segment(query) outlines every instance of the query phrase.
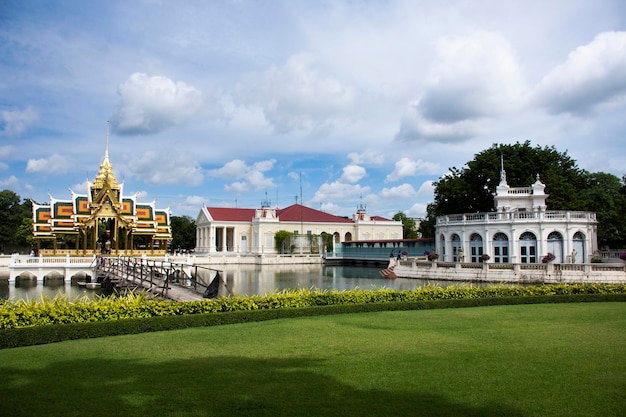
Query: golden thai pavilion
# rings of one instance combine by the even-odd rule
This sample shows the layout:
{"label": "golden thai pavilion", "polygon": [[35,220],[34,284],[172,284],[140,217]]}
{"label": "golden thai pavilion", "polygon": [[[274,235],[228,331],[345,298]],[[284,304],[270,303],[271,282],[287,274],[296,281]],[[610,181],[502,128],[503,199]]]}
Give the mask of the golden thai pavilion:
{"label": "golden thai pavilion", "polygon": [[108,155],[108,135],[103,162],[93,182],[88,182],[89,194],[83,195],[72,192],[72,200],[59,200],[50,196],[50,204],[38,204],[33,201],[33,236],[37,243],[38,253],[42,255],[56,255],[67,254],[81,256],[100,254],[137,256],[143,254],[165,255],[171,236],[170,209],[156,209],[155,202],[144,204],[137,202],[137,195],[123,196],[123,184],[117,182]]}

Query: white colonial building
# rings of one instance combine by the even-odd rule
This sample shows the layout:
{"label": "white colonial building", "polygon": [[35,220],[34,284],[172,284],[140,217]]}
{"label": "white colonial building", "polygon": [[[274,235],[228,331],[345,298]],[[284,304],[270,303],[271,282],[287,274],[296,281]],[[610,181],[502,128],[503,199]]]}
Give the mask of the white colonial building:
{"label": "white colonial building", "polygon": [[510,187],[507,183],[505,171],[502,167],[500,183],[496,190],[494,212],[461,214],[441,216],[436,219],[436,247],[442,261],[465,262],[481,262],[484,254],[490,256],[487,262],[502,263],[541,263],[548,254],[553,254],[553,263],[588,263],[597,247],[597,225],[596,214],[592,212],[566,211],[547,211],[545,188],[538,175],[536,182],[529,187]]}
{"label": "white colonial building", "polygon": [[277,253],[274,241],[275,234],[279,231],[289,231],[301,236],[320,235],[324,233],[332,235],[335,246],[344,241],[365,240],[402,239],[403,227],[401,222],[367,214],[363,206],[359,207],[351,218],[337,216],[298,204],[292,205],[282,209],[270,207],[269,202],[264,202],[259,209],[244,208],[202,207],[196,221],[196,254],[223,254],[227,253],[250,254]]}

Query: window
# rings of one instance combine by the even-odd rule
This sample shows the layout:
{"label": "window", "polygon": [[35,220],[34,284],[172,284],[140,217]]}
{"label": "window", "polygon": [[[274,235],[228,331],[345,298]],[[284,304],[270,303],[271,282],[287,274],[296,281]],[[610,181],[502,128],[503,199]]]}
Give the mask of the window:
{"label": "window", "polygon": [[537,263],[536,244],[536,237],[533,233],[529,232],[524,232],[520,237],[520,263]]}
{"label": "window", "polygon": [[498,232],[493,237],[493,247],[494,263],[509,263],[509,246],[508,237],[504,233]]}
{"label": "window", "polygon": [[483,252],[483,239],[479,234],[475,233],[470,236],[470,251],[471,257],[470,261],[473,263],[477,263],[482,261],[481,256],[482,258]]}

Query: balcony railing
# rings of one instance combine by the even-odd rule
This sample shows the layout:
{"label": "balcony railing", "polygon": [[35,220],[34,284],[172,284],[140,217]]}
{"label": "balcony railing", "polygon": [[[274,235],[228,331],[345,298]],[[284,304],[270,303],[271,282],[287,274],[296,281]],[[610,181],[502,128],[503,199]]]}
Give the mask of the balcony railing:
{"label": "balcony railing", "polygon": [[459,214],[455,214],[437,217],[436,221],[437,225],[448,225],[474,223],[509,223],[535,221],[585,221],[596,222],[596,214],[592,212],[570,211],[542,211],[538,212],[534,211],[512,211],[510,212],[490,212]]}

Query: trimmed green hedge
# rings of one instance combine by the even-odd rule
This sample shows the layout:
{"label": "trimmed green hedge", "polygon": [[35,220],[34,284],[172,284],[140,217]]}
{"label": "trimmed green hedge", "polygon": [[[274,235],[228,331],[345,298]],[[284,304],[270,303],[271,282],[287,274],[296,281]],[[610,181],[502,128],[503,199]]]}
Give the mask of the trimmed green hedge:
{"label": "trimmed green hedge", "polygon": [[390,310],[401,310],[534,303],[599,301],[626,301],[626,285],[592,284],[522,286],[521,287],[502,286],[478,287],[431,287],[402,291],[384,289],[368,291],[328,291],[306,290],[292,291],[263,296],[225,298],[186,303],[147,299],[142,295],[70,301],[63,297],[37,302],[31,301],[3,302],[0,307],[0,348],[23,346],[74,339],[139,333],[144,332],[257,321],[305,316]]}

